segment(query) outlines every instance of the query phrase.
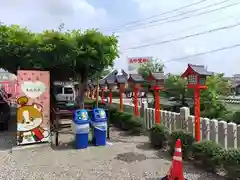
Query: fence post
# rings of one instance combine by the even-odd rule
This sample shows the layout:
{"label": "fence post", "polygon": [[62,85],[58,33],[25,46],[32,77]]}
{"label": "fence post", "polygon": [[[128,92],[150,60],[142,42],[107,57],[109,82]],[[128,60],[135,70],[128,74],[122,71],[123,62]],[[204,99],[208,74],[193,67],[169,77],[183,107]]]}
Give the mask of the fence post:
{"label": "fence post", "polygon": [[237,148],[237,126],[236,124],[231,122],[232,123],[228,123],[227,126],[227,148]]}
{"label": "fence post", "polygon": [[194,116],[190,115],[188,118],[187,131],[193,135],[194,137],[195,135],[195,120]]}
{"label": "fence post", "polygon": [[220,121],[218,125],[218,136],[219,144],[223,146],[225,148],[227,148],[227,122],[224,121]]}
{"label": "fence post", "polygon": [[212,119],[214,120],[210,120],[210,140],[215,142],[218,143],[218,127],[219,123],[218,125],[218,120]]}
{"label": "fence post", "polygon": [[141,109],[140,114],[143,119],[144,127],[146,130],[147,128],[147,122],[148,118],[147,117],[147,112],[148,104],[149,103],[145,102],[141,104]]}
{"label": "fence post", "polygon": [[202,118],[201,121],[202,128],[201,129],[201,140],[206,140],[204,139],[209,140],[210,140],[210,123],[208,118]]}
{"label": "fence post", "polygon": [[240,148],[240,125],[237,125],[237,147]]}
{"label": "fence post", "polygon": [[187,130],[187,126],[188,118],[190,115],[190,111],[188,107],[181,107],[180,110],[180,122],[179,122],[181,126],[180,125],[181,129]]}

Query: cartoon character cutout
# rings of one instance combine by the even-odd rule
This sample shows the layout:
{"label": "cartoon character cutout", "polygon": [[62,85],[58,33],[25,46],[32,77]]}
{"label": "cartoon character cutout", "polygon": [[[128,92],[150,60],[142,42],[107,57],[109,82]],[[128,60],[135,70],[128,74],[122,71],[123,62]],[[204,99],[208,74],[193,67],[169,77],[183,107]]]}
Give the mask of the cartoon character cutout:
{"label": "cartoon character cutout", "polygon": [[42,106],[33,102],[31,105],[27,105],[29,99],[25,96],[23,96],[19,98],[18,97],[17,102],[20,106],[17,110],[17,124],[18,138],[18,142],[19,144],[26,143],[30,143],[39,142],[43,140],[45,138],[49,136],[49,131],[46,130],[41,127],[41,125],[43,121],[42,110]]}

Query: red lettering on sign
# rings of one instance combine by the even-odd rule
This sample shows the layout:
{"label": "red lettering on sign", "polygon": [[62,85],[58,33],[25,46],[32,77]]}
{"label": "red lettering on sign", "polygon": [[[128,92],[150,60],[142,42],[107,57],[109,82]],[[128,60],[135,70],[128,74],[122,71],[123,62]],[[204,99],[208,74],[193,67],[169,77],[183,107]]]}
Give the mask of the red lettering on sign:
{"label": "red lettering on sign", "polygon": [[142,60],[144,59],[140,58],[138,59],[138,63],[142,63]]}
{"label": "red lettering on sign", "polygon": [[138,62],[137,61],[137,59],[134,59],[134,63]]}

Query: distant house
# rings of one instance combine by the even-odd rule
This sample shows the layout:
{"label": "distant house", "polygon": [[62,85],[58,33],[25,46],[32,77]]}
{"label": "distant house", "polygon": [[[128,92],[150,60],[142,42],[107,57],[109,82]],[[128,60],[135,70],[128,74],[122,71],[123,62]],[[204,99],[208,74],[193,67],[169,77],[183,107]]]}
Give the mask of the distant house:
{"label": "distant house", "polygon": [[227,77],[229,81],[230,85],[231,83],[232,88],[232,92],[236,94],[236,95],[240,95],[240,74],[236,74],[234,75],[232,76],[234,77]]}

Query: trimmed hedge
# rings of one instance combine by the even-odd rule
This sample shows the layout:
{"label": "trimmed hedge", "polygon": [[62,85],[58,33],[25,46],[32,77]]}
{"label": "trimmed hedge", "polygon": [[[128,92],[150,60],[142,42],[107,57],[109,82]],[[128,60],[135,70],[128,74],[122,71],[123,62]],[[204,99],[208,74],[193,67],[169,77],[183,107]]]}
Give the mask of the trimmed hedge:
{"label": "trimmed hedge", "polygon": [[159,125],[157,124],[156,126],[150,129],[149,140],[150,138],[150,142],[152,146],[153,147],[158,149],[160,148],[164,148],[167,144],[167,142],[169,138],[170,133],[169,132],[168,128],[163,125]]}
{"label": "trimmed hedge", "polygon": [[235,149],[237,148],[233,149],[231,149],[225,150],[222,156],[222,163],[223,167],[225,170],[227,174],[228,179],[234,180],[239,179],[240,179],[240,150],[239,148]]}
{"label": "trimmed hedge", "polygon": [[122,130],[127,131],[134,135],[140,135],[143,131],[143,119],[139,117],[136,117],[129,113],[125,112],[118,112],[116,107],[113,106],[115,105],[111,105],[111,110],[109,109],[110,122],[116,127]]}
{"label": "trimmed hedge", "polygon": [[199,142],[194,143],[194,144],[192,148],[192,155],[194,159],[194,163],[195,165],[204,169],[211,172],[216,172],[217,168],[221,166],[222,162],[222,159],[223,149],[220,145],[215,143],[215,142],[204,140]]}

